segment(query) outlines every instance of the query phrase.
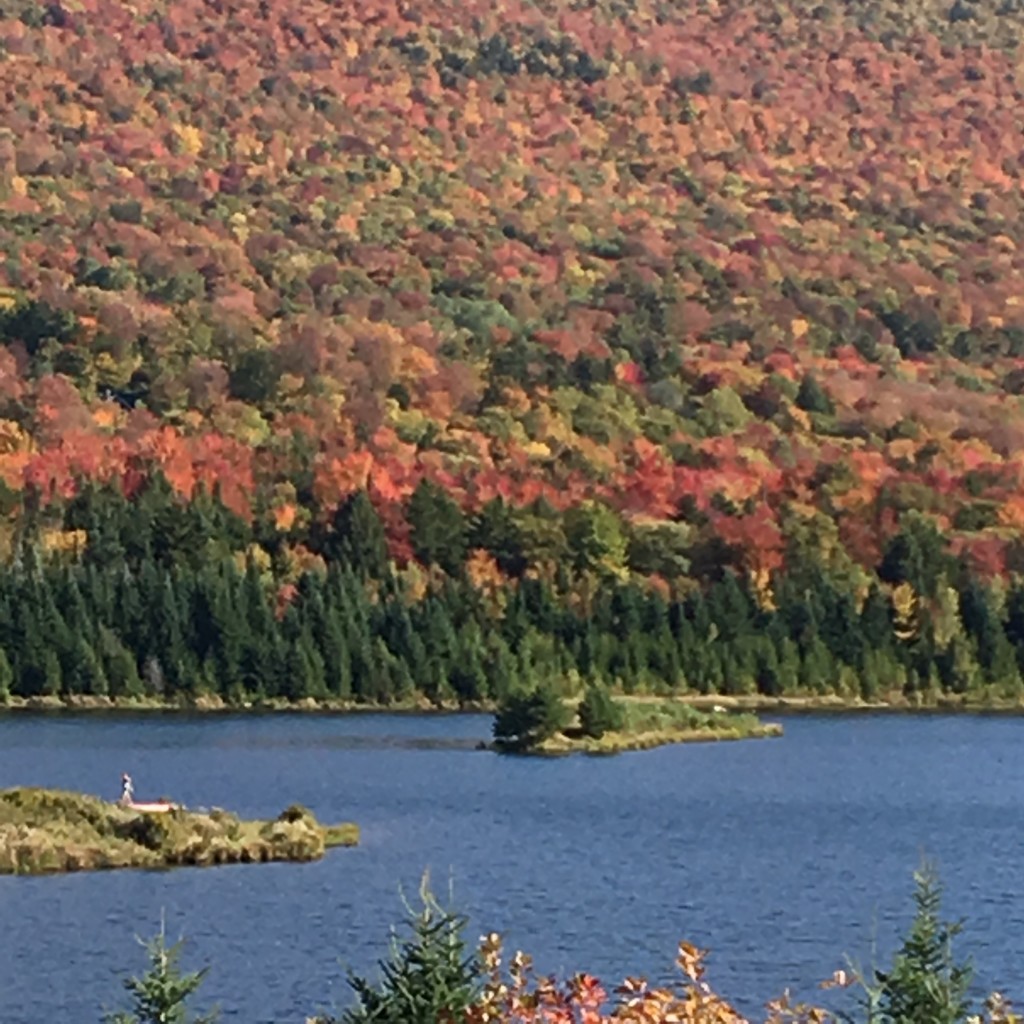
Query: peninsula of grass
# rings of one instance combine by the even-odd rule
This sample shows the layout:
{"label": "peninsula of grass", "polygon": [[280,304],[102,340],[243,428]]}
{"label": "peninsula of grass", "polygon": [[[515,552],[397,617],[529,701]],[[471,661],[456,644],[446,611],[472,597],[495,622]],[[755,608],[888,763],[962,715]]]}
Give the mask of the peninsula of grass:
{"label": "peninsula of grass", "polygon": [[329,847],[357,845],[360,830],[353,823],[325,827],[306,809],[295,804],[272,821],[245,821],[226,811],[195,812],[179,808],[156,812],[135,809],[78,793],[34,788],[17,788],[0,791],[0,874],[40,874],[123,868],[155,868],[283,861],[304,862],[320,859]]}
{"label": "peninsula of grass", "polygon": [[593,754],[609,754],[650,749],[670,744],[738,740],[781,736],[784,730],[780,724],[763,722],[755,715],[747,713],[705,713],[686,705],[667,701],[646,707],[626,704],[626,721],[622,728],[596,736],[587,734],[580,728],[571,726],[543,741],[534,752],[545,754],[581,752]]}
{"label": "peninsula of grass", "polygon": [[542,686],[531,691],[514,695],[499,708],[494,725],[494,749],[502,753],[556,755],[573,753],[608,754],[649,749],[669,744],[734,740],[780,736],[783,730],[780,724],[763,722],[754,714],[713,707],[704,711],[678,699],[653,699],[613,698],[604,688],[590,687],[573,712],[562,699]]}

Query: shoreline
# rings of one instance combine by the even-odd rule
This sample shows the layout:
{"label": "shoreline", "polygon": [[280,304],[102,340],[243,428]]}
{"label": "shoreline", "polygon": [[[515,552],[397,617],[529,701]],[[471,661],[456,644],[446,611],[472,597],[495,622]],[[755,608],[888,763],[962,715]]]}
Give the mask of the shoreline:
{"label": "shoreline", "polygon": [[[152,698],[116,698],[76,695],[69,697],[12,697],[0,706],[0,720],[6,715],[111,715],[250,716],[280,714],[363,715],[381,714],[446,716],[494,713],[494,702],[437,705],[425,700],[381,705],[311,698],[298,702],[280,700],[229,703],[218,697],[204,696],[194,700],[165,701]],[[887,700],[852,700],[832,695],[785,696],[705,694],[681,694],[663,695],[615,695],[618,701],[642,703],[678,700],[698,709],[707,710],[717,705],[731,712],[763,712],[781,715],[821,714],[843,715],[890,714],[958,714],[1024,716],[1024,699],[971,699],[964,695],[942,695],[926,701],[913,701],[901,695]]]}
{"label": "shoreline", "polygon": [[6,714],[90,715],[94,714],[211,716],[222,715],[316,714],[335,715],[361,714],[448,715],[493,713],[494,707],[488,703],[465,705],[435,705],[427,701],[402,702],[389,705],[366,704],[329,699],[319,700],[310,698],[297,702],[279,700],[230,703],[218,697],[203,696],[195,700],[166,701],[153,698],[108,698],[83,695],[68,697],[10,697],[6,703],[0,703],[0,719]]}

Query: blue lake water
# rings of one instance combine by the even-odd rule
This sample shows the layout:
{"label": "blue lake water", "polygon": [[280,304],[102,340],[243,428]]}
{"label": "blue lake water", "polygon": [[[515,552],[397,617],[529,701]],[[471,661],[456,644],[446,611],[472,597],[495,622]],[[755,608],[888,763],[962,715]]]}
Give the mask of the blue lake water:
{"label": "blue lake water", "polygon": [[[471,918],[470,937],[495,929],[549,971],[589,970],[610,981],[635,972],[666,981],[682,937],[711,949],[710,981],[750,1013],[787,986],[816,999],[815,983],[845,964],[844,953],[870,962],[873,939],[884,957],[910,916],[913,871],[925,852],[937,862],[945,885],[948,916],[968,918],[960,948],[974,953],[980,987],[1014,993],[1024,949],[1024,719],[932,716],[790,717],[783,739],[672,747],[611,758],[519,759],[468,749],[490,733],[486,716],[55,717],[0,716],[0,787],[29,784],[77,789],[117,799],[121,771],[132,772],[140,800],[168,795],[191,806],[224,806],[246,816],[273,816],[293,801],[306,804],[324,821],[357,820],[363,844],[309,865],[270,865],[0,879],[0,996],[5,1024],[85,1024],[122,1005],[120,978],[144,964],[134,936],[154,934],[163,910],[171,936],[187,935],[186,966],[212,965],[201,1004],[219,1002],[225,1020],[259,1024],[300,1024],[313,1012],[348,1005],[343,964],[365,972],[386,949],[389,925],[402,918],[400,887],[412,896],[425,869]],[[448,740],[466,740],[466,750],[438,747]]]}

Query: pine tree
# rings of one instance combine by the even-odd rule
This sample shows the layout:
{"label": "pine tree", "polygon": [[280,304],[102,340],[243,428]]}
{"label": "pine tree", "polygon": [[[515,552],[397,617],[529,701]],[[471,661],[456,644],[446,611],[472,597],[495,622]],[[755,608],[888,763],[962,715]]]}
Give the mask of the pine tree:
{"label": "pine tree", "polygon": [[373,646],[368,630],[353,628],[347,643],[350,658],[352,677],[352,693],[358,700],[371,700],[374,689],[373,677],[375,670]]}
{"label": "pine tree", "polygon": [[417,486],[407,504],[406,513],[411,529],[413,549],[418,559],[426,565],[436,564],[448,574],[454,576],[461,571],[466,556],[466,523],[461,509],[442,487],[424,477]]}
{"label": "pine tree", "polygon": [[154,655],[149,655],[144,662],[142,678],[143,682],[143,691],[146,696],[158,699],[164,699],[167,695],[167,682],[164,668],[159,658]]}
{"label": "pine tree", "polygon": [[310,667],[310,676],[312,687],[311,695],[319,700],[327,697],[327,690],[324,660],[307,627],[302,633],[301,642],[304,657],[308,660]]}
{"label": "pine tree", "polygon": [[411,615],[405,602],[400,599],[392,599],[387,603],[380,629],[381,634],[390,649],[396,656],[410,660],[415,658],[414,646],[417,639]]}
{"label": "pine tree", "polygon": [[882,580],[891,584],[909,583],[916,593],[928,598],[934,597],[940,581],[946,576],[951,561],[947,551],[946,541],[931,518],[919,512],[911,511],[902,516],[899,531],[888,541],[878,573]]}
{"label": "pine tree", "polygon": [[500,569],[509,576],[521,576],[528,564],[524,555],[522,532],[512,509],[499,496],[486,503],[472,521],[469,533],[470,547],[484,549],[494,557]]}
{"label": "pine tree", "polygon": [[755,680],[758,693],[769,696],[780,696],[784,691],[777,650],[768,637],[760,637],[756,647],[756,657]]}
{"label": "pine tree", "polygon": [[820,635],[834,657],[838,660],[852,666],[860,664],[863,650],[863,639],[860,628],[860,618],[853,593],[838,590],[830,586],[824,603],[825,607],[820,629]]}
{"label": "pine tree", "polygon": [[827,693],[834,689],[837,675],[835,663],[829,650],[819,636],[813,636],[805,647],[800,669],[800,677],[801,688],[807,692],[818,693]]}
{"label": "pine tree", "polygon": [[470,623],[461,632],[458,639],[457,653],[449,674],[449,681],[460,701],[464,703],[482,700],[489,695],[488,679],[484,669],[483,637],[476,623]]}
{"label": "pine tree", "polygon": [[621,705],[617,703],[602,685],[589,685],[586,690],[583,698],[578,705],[579,726],[585,735],[599,739],[607,732],[617,731],[623,727],[625,716]]}
{"label": "pine tree", "polygon": [[[144,586],[148,592],[144,591],[146,631],[149,641],[147,654],[158,659],[162,669],[166,696],[172,696],[186,681],[184,666],[188,660],[186,646],[183,635],[181,607],[173,578],[169,573],[161,573],[154,565]],[[195,656],[201,659],[203,652],[201,646],[194,645]]]}
{"label": "pine tree", "polygon": [[316,1018],[314,1024],[436,1024],[463,1019],[476,1001],[482,981],[481,964],[469,949],[465,937],[466,918],[440,906],[430,889],[425,875],[420,888],[421,909],[417,911],[407,904],[409,935],[403,939],[393,932],[389,956],[379,962],[380,978],[378,982],[350,973],[349,982],[359,1004],[338,1018],[327,1016]]}
{"label": "pine tree", "polygon": [[979,663],[988,676],[992,676],[995,663],[1000,653],[1000,648],[1009,645],[1002,624],[996,592],[990,587],[986,587],[976,580],[970,580],[960,593],[960,612],[966,634],[976,641]]}
{"label": "pine tree", "polygon": [[352,670],[350,654],[345,639],[343,628],[337,615],[329,611],[325,616],[322,634],[319,638],[319,647],[324,661],[325,681],[327,689],[332,696],[346,701],[352,694]]}
{"label": "pine tree", "polygon": [[343,563],[360,576],[379,580],[388,575],[390,567],[386,535],[382,521],[365,491],[359,490],[350,495],[337,509],[332,520],[331,529],[323,544],[323,553],[328,559]]}
{"label": "pine tree", "polygon": [[596,501],[585,501],[571,507],[565,514],[564,528],[574,566],[580,572],[616,577],[624,574],[627,548],[627,540],[619,516],[608,506]]}
{"label": "pine tree", "polygon": [[1014,646],[1017,652],[1019,661],[1024,665],[1024,581],[1017,580],[1010,589],[1006,602],[1006,615],[1005,632],[1007,637]]}
{"label": "pine tree", "polygon": [[491,698],[501,701],[511,692],[516,682],[514,657],[500,634],[492,633],[487,638],[485,670],[488,678],[488,688]]}
{"label": "pine tree", "polygon": [[2,647],[0,647],[0,705],[7,704],[12,694],[12,690],[14,681],[13,671],[6,653]]}
{"label": "pine tree", "polygon": [[392,670],[394,689],[394,700],[399,703],[410,701],[416,696],[416,688],[410,668],[404,659],[395,657],[393,663]]}
{"label": "pine tree", "polygon": [[867,596],[860,611],[860,627],[858,631],[867,650],[880,650],[892,646],[893,630],[892,602],[888,599],[880,586],[875,582],[867,592]]}
{"label": "pine tree", "polygon": [[444,666],[438,658],[428,658],[424,666],[423,672],[417,683],[420,690],[435,707],[442,707],[452,696],[452,692]]}
{"label": "pine tree", "polygon": [[213,1024],[218,1018],[217,1010],[202,1016],[192,1016],[185,1005],[200,987],[208,970],[184,973],[179,965],[183,942],[167,945],[165,927],[162,920],[160,930],[155,938],[144,943],[150,967],[144,975],[127,979],[124,984],[132,999],[131,1010],[107,1015],[106,1020],[111,1024]]}
{"label": "pine tree", "polygon": [[428,656],[436,659],[446,666],[454,661],[458,647],[456,632],[447,606],[432,595],[420,606],[417,624],[417,631],[424,643]]}
{"label": "pine tree", "polygon": [[100,632],[98,653],[108,682],[110,695],[114,697],[139,697],[142,693],[142,686],[135,659],[115,633],[105,627],[101,627]]}
{"label": "pine tree", "polygon": [[370,700],[382,704],[392,703],[396,698],[399,680],[395,671],[395,659],[382,638],[378,636],[372,642],[372,667],[368,680],[369,688],[367,694]]}
{"label": "pine tree", "polygon": [[213,607],[213,625],[215,633],[215,649],[218,689],[225,690],[238,685],[242,678],[242,662],[243,650],[248,631],[243,611],[240,607],[237,592],[233,586],[232,576],[220,575]]}
{"label": "pine tree", "polygon": [[722,660],[722,649],[702,640],[695,639],[682,655],[684,672],[702,694],[720,694],[726,691],[725,671]]}
{"label": "pine tree", "polygon": [[92,645],[85,638],[80,638],[77,645],[76,671],[71,679],[65,678],[65,685],[69,691],[79,693],[97,696],[105,696],[108,692],[108,681],[102,665]]}
{"label": "pine tree", "polygon": [[538,746],[564,728],[567,723],[568,715],[559,695],[549,685],[539,684],[529,691],[511,694],[499,705],[493,724],[493,734],[499,748],[514,751],[530,750]]}
{"label": "pine tree", "polygon": [[802,379],[795,400],[798,407],[808,412],[827,415],[834,413],[835,409],[831,399],[828,394],[812,373],[808,373]]}
{"label": "pine tree", "polygon": [[777,647],[778,657],[778,676],[782,695],[796,693],[799,687],[800,657],[799,649],[796,643],[788,637],[783,637],[778,643]]}
{"label": "pine tree", "polygon": [[157,474],[152,477],[137,502],[138,517],[145,519],[151,524],[150,549],[156,562],[167,570],[181,563],[196,568],[202,565],[208,535],[200,520],[183,500],[177,496],[163,475]]}
{"label": "pine tree", "polygon": [[289,642],[286,660],[283,694],[290,700],[295,701],[311,698],[323,698],[326,694],[323,660],[316,648],[308,631],[304,629],[294,639]]}
{"label": "pine tree", "polygon": [[954,959],[952,944],[962,925],[940,920],[942,889],[932,868],[926,865],[915,876],[915,917],[907,934],[888,971],[874,971],[877,990],[877,1024],[959,1024],[966,1019],[970,1007],[968,996],[973,970],[969,962],[958,962]]}
{"label": "pine tree", "polygon": [[57,592],[57,607],[71,636],[92,643],[96,632],[94,618],[86,604],[76,578],[65,571],[61,573],[58,579],[50,583],[50,587]]}
{"label": "pine tree", "polygon": [[977,663],[972,642],[962,634],[957,634],[952,639],[947,648],[939,658],[938,666],[943,685],[954,693],[963,694],[975,692],[981,684],[982,674]]}
{"label": "pine tree", "polygon": [[727,573],[721,582],[712,587],[709,593],[707,603],[711,619],[717,627],[719,634],[727,643],[750,631],[754,610],[754,606],[749,594],[739,582],[733,573]]}
{"label": "pine tree", "polygon": [[63,679],[60,661],[54,649],[48,649],[44,652],[42,667],[42,686],[41,693],[45,696],[57,696],[63,691]]}
{"label": "pine tree", "polygon": [[660,683],[670,692],[683,688],[685,683],[676,643],[667,621],[662,623],[655,633],[651,636],[648,655],[650,668],[657,676]]}

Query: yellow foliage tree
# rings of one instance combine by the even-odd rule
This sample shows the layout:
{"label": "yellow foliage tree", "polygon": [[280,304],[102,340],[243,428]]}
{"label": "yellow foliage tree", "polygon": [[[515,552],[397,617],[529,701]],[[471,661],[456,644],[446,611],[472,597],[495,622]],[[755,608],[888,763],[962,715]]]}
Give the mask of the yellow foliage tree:
{"label": "yellow foliage tree", "polygon": [[897,638],[905,642],[912,640],[918,634],[918,598],[912,586],[908,582],[903,582],[894,588],[891,596],[894,615],[894,632]]}

